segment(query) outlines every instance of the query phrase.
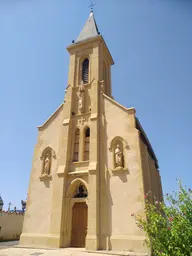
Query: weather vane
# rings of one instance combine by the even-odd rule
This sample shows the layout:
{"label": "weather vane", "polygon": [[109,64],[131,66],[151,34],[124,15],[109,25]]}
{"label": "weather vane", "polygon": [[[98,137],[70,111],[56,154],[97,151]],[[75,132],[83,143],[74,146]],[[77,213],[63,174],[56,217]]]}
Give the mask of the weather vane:
{"label": "weather vane", "polygon": [[92,12],[93,11],[93,7],[97,4],[95,3],[91,0],[90,1],[89,9],[90,7]]}

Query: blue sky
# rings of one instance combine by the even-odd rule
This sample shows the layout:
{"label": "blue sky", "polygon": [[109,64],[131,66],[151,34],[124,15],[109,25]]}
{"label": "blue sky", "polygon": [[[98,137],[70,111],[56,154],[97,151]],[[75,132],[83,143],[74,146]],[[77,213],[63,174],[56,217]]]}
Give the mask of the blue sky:
{"label": "blue sky", "polygon": [[[191,148],[192,138],[192,35],[192,0],[95,0],[96,4],[94,13],[100,32],[104,37],[116,64],[112,67],[112,77],[113,95],[116,100],[127,107],[135,107],[140,121],[153,147],[159,161],[163,187],[164,192],[170,192],[176,188],[176,178],[181,178],[184,184],[191,187],[192,179],[192,152]],[[26,199],[34,147],[37,139],[37,126],[43,123],[56,109],[64,99],[64,92],[67,82],[69,57],[66,48],[78,35],[89,15],[89,0],[0,0],[0,124],[0,192],[5,202],[4,209],[8,209],[8,201],[12,202],[12,207],[20,208],[20,199]]]}

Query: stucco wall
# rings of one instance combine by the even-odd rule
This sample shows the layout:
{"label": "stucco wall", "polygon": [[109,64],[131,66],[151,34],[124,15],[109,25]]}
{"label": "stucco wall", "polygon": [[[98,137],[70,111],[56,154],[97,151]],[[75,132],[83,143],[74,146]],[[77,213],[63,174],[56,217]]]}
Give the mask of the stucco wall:
{"label": "stucco wall", "polygon": [[140,140],[140,148],[141,152],[142,166],[143,173],[144,189],[146,195],[149,191],[153,190],[152,189],[151,184],[151,179],[152,179],[151,175],[150,168],[148,160],[149,155],[148,157],[148,154],[147,147],[141,139]]}
{"label": "stucco wall", "polygon": [[155,163],[151,156],[148,153],[148,159],[150,171],[151,178],[151,182],[152,194],[155,200],[162,201],[163,199],[161,184],[161,182],[159,182],[160,178],[159,172],[155,166]]}
{"label": "stucco wall", "polygon": [[0,212],[0,241],[8,240],[19,239],[20,236],[22,231],[24,215],[22,214],[11,213],[5,212]]}
{"label": "stucco wall", "polygon": [[[48,234],[50,230],[52,204],[53,188],[54,181],[57,176],[57,157],[60,131],[62,119],[62,107],[56,115],[52,117],[50,121],[39,131],[37,144],[35,148],[34,156],[32,166],[31,176],[28,194],[28,199],[26,212],[24,222],[23,233],[41,234]],[[55,151],[56,158],[52,158],[52,161],[50,174],[52,178],[48,180],[44,180],[40,181],[40,178],[42,170],[42,161],[40,157],[44,149],[49,146]]]}
{"label": "stucco wall", "polygon": [[156,200],[161,201],[163,200],[162,188],[161,183],[161,179],[159,171],[156,167],[155,164],[155,160],[151,157],[149,153],[146,145],[140,137],[140,145],[142,164],[142,170],[143,174],[144,186],[145,194],[149,193],[147,192],[151,192],[149,195],[149,199],[152,201]]}
{"label": "stucco wall", "polygon": [[[116,238],[124,237],[125,239],[132,236],[140,236],[144,234],[136,225],[133,219],[130,215],[131,212],[136,213],[142,213],[144,209],[144,191],[142,177],[141,162],[139,146],[139,135],[134,126],[134,113],[130,114],[117,104],[109,99],[104,98],[104,103],[106,123],[107,153],[107,164],[109,172],[109,180],[108,199],[109,203],[108,216],[111,235]],[[121,136],[127,144],[127,148],[124,148],[124,152],[125,167],[129,171],[114,172],[113,152],[109,150],[110,144],[114,137]],[[119,245],[122,246],[121,242]]]}

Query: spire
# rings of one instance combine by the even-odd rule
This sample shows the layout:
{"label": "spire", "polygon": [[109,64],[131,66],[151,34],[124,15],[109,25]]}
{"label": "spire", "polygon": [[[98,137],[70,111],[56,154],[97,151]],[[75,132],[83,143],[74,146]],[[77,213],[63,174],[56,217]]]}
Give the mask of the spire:
{"label": "spire", "polygon": [[94,17],[93,11],[91,10],[90,14],[87,21],[86,22],[81,32],[75,42],[77,43],[78,42],[83,41],[87,39],[95,37],[100,34]]}

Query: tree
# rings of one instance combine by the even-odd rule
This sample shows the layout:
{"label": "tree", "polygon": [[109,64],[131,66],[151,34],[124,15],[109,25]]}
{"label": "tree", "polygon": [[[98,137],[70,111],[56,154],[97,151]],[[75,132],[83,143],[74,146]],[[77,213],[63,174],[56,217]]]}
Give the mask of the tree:
{"label": "tree", "polygon": [[140,216],[135,216],[136,222],[138,226],[146,232],[147,236],[147,245],[152,249],[153,255],[158,256],[192,256],[192,190],[182,186],[182,182],[178,181],[178,185],[179,189],[177,192],[173,192],[173,194],[166,194],[165,197],[167,203],[155,201],[155,203],[151,203],[148,199],[149,193],[145,195],[146,201],[146,208],[145,206],[146,217],[145,219]]}

